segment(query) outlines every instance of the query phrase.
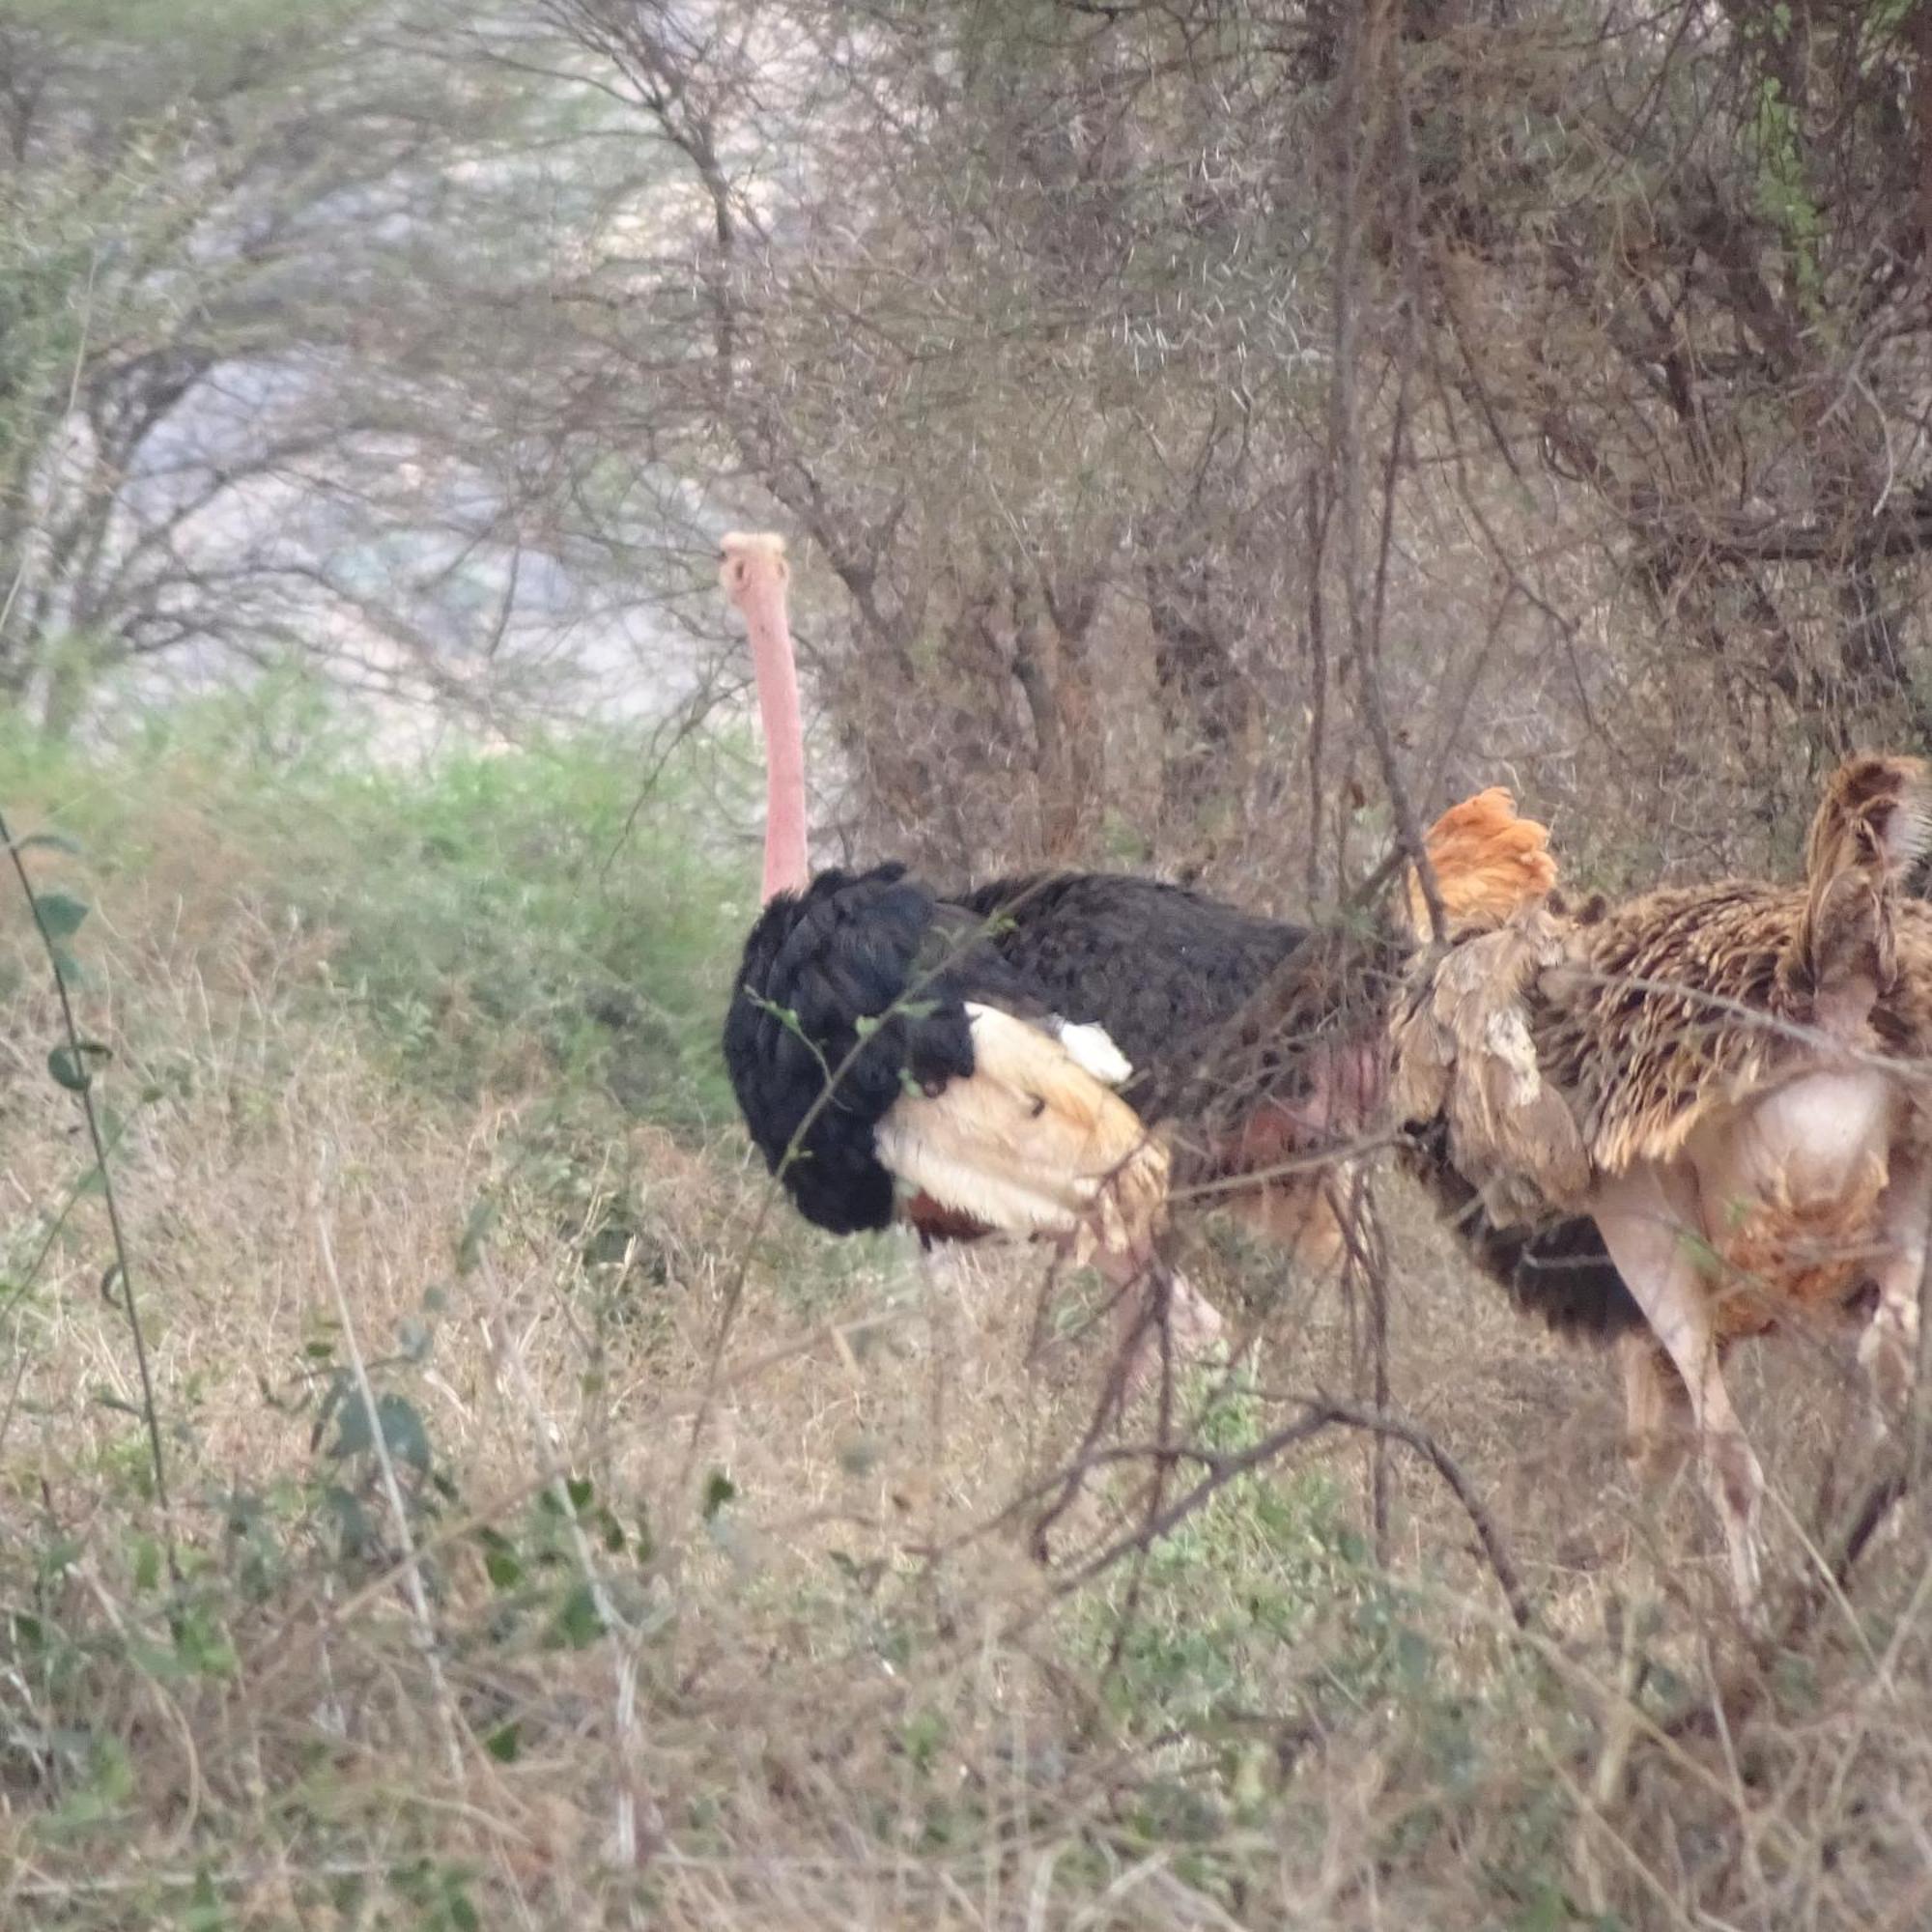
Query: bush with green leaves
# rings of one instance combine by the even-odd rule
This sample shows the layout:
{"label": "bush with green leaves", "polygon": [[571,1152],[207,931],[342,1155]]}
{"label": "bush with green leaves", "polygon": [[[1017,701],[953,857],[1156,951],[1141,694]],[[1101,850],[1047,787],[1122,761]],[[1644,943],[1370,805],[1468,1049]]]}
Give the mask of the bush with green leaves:
{"label": "bush with green leaves", "polygon": [[735,746],[695,739],[649,770],[619,736],[584,730],[502,751],[456,748],[416,763],[379,764],[313,680],[290,671],[237,695],[149,717],[108,753],[76,753],[0,724],[0,795],[32,795],[103,871],[139,872],[185,825],[165,815],[170,800],[198,811],[257,868],[261,893],[287,918],[321,937],[332,989],[378,1030],[409,1076],[460,1099],[536,1081],[592,1093],[627,1116],[683,1128],[706,1128],[730,1117],[717,1038],[736,941],[755,907],[753,870],[709,829],[740,805]]}
{"label": "bush with green leaves", "polygon": [[[1117,1719],[1144,1735],[1204,1735],[1260,1709],[1328,1717],[1339,1703],[1365,1706],[1401,1679],[1413,1690],[1427,1679],[1431,1662],[1402,1605],[1353,1528],[1338,1483],[1319,1467],[1288,1476],[1266,1466],[1234,1479],[1148,1551],[1137,1573],[1129,1567],[1081,1606],[1088,1646],[1107,1667],[1106,1697]],[[1254,1447],[1268,1427],[1264,1406],[1244,1377],[1215,1393],[1192,1435],[1205,1451],[1233,1456]],[[1324,1665],[1319,1683],[1307,1680],[1302,1650],[1319,1632]]]}

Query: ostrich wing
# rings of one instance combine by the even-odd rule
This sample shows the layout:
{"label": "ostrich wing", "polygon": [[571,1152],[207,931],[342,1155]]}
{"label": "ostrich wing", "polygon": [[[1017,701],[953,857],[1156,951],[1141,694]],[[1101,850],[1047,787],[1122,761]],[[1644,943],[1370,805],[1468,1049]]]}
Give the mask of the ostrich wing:
{"label": "ostrich wing", "polygon": [[1421,971],[1419,982],[1391,1023],[1394,1104],[1405,1122],[1445,1120],[1453,1162],[1479,1189],[1492,1213],[1503,1221],[1532,1218],[1579,1204],[1591,1180],[1591,1162],[1564,1094],[1545,1079],[1532,1037],[1525,996],[1533,979],[1564,955],[1563,930],[1547,910],[1527,909],[1499,931],[1468,940]]}
{"label": "ostrich wing", "polygon": [[1168,1156],[1130,1107],[1092,1074],[1051,1035],[1001,1009],[968,1001],[975,1070],[935,1093],[906,1094],[880,1122],[875,1135],[879,1157],[900,1181],[945,1208],[1011,1235],[1091,1233],[1104,1249],[1145,1255],[1164,1217]]}

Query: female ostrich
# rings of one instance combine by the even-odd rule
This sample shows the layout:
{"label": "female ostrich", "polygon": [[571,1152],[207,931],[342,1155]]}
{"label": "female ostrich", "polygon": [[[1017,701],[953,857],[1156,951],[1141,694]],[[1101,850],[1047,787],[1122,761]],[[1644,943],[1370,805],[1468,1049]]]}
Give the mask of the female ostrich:
{"label": "female ostrich", "polygon": [[[1932,1050],[1932,908],[1900,897],[1901,880],[1927,844],[1928,773],[1917,759],[1854,756],[1833,775],[1810,830],[1802,887],[1741,882],[1654,892],[1608,912],[1594,906],[1576,916],[1531,893],[1509,918],[1469,921],[1445,954],[1419,961],[1410,995],[1392,1022],[1395,1100],[1404,1119],[1431,1123],[1497,1219],[1583,1210],[1595,1221],[1649,1327],[1625,1355],[1634,1446],[1655,1462],[1668,1406],[1688,1402],[1708,1490],[1725,1530],[1735,1597],[1748,1613],[1758,1601],[1761,1469],[1728,1400],[1719,1366],[1726,1344],[1806,1309],[1839,1312],[1875,1282],[1878,1299],[1861,1345],[1880,1421],[1906,1397],[1916,1358],[1918,1289],[1932,1207],[1931,1132],[1919,1090],[1898,1066]],[[1449,813],[1475,843],[1507,836],[1515,815],[1507,793],[1488,793]]]}
{"label": "female ostrich", "polygon": [[[1141,1273],[1164,1212],[1170,1151],[1146,1131],[1159,1123],[1187,1180],[1248,1180],[1224,1195],[1278,1236],[1313,1245],[1327,1232],[1307,1159],[1360,1130],[1378,1095],[1381,1020],[1371,969],[1389,961],[1154,880],[1103,872],[1007,878],[942,898],[895,865],[809,876],[801,718],[785,608],[786,565],[779,537],[731,535],[722,540],[724,585],[748,624],[768,753],[764,909],[746,945],[724,1030],[726,1063],[748,1129],[800,1213],[835,1235],[908,1221],[926,1238],[1041,1234],[1089,1249],[1116,1279]],[[1588,1328],[1636,1318],[1588,1221],[1556,1217],[1534,1229],[1492,1227],[1438,1149],[1417,1155],[1481,1263],[1522,1298]],[[1498,883],[1445,845],[1437,869],[1447,898],[1520,892],[1514,872]],[[1215,1312],[1182,1287],[1174,1312],[1202,1339],[1219,1330]]]}

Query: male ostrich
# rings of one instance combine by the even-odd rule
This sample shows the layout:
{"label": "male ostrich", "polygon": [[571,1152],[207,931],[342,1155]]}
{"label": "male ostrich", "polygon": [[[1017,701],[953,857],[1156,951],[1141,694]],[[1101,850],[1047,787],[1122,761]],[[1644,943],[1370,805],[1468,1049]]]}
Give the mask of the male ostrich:
{"label": "male ostrich", "polygon": [[[1725,1531],[1735,1598],[1748,1614],[1758,1603],[1761,1470],[1727,1397],[1719,1367],[1727,1344],[1810,1310],[1839,1315],[1876,1284],[1877,1299],[1861,1344],[1879,1427],[1906,1397],[1916,1360],[1918,1290],[1932,1208],[1932,1129],[1921,1090],[1900,1067],[1932,1052],[1932,907],[1901,897],[1901,880],[1927,844],[1928,773],[1919,761],[1861,754],[1833,773],[1810,828],[1803,886],[1737,882],[1653,892],[1614,909],[1573,913],[1530,891],[1510,917],[1466,921],[1446,953],[1423,958],[1391,1028],[1397,1112],[1433,1127],[1497,1220],[1584,1210],[1594,1219],[1646,1322],[1624,1347],[1633,1446],[1658,1474],[1671,1407],[1688,1403],[1707,1489]],[[1509,795],[1492,791],[1447,814],[1474,843],[1514,836]]]}
{"label": "male ostrich", "polygon": [[[908,1221],[925,1240],[997,1233],[1049,1237],[1123,1288],[1150,1276],[1166,1212],[1169,1153],[1115,1091],[1132,1070],[1103,1027],[1060,1011],[985,936],[986,918],[937,898],[896,865],[808,874],[801,716],[785,605],[786,566],[780,538],[730,534],[723,540],[723,582],[748,625],[768,752],[764,908],[747,942],[724,1033],[726,1064],[749,1131],[804,1217],[838,1235]],[[1158,1272],[1170,1285],[1182,1341],[1205,1342],[1219,1331],[1219,1316],[1177,1279]]]}

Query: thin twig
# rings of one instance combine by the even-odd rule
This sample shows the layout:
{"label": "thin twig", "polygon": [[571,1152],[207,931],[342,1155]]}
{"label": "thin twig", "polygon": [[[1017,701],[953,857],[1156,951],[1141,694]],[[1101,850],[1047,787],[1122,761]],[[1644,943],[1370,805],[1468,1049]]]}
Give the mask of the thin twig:
{"label": "thin twig", "polygon": [[[1535,1619],[1534,1605],[1501,1530],[1461,1464],[1430,1432],[1402,1416],[1321,1394],[1292,1395],[1256,1391],[1263,1400],[1299,1405],[1303,1414],[1242,1451],[1228,1454],[1187,1440],[1087,1448],[1080,1460],[1084,1470],[1118,1463],[1187,1463],[1205,1471],[1202,1481],[1063,1577],[1053,1595],[1069,1595],[1128,1555],[1170,1533],[1232,1483],[1273,1461],[1289,1449],[1337,1426],[1373,1433],[1407,1447],[1434,1467],[1465,1514],[1518,1628],[1528,1629]],[[988,1522],[975,1527],[928,1556],[965,1545],[1010,1522],[1050,1492],[1064,1489],[1070,1473],[1065,1468],[1027,1487]]]}
{"label": "thin twig", "polygon": [[1360,1406],[1316,1395],[1307,1399],[1304,1415],[1242,1452],[1230,1456],[1191,1446],[1154,1449],[1143,1453],[1193,1462],[1209,1471],[1206,1478],[1153,1518],[1094,1554],[1065,1578],[1055,1594],[1065,1595],[1089,1582],[1147,1542],[1167,1535],[1232,1482],[1273,1460],[1286,1449],[1337,1426],[1385,1433],[1425,1458],[1443,1479],[1471,1521],[1486,1558],[1519,1628],[1526,1628],[1534,1621],[1534,1607],[1500,1531],[1460,1465],[1429,1432],[1398,1416],[1378,1414]]}
{"label": "thin twig", "polygon": [[668,742],[653,747],[655,754],[646,770],[620,829],[598,867],[597,879],[605,882],[670,762],[683,746],[703,725],[722,699],[709,685],[695,693],[679,712],[654,737],[668,736]]}
{"label": "thin twig", "polygon": [[[1351,1298],[1357,1284],[1366,1292],[1371,1402],[1375,1413],[1387,1413],[1390,1400],[1386,1246],[1367,1172],[1358,1167],[1348,1178],[1346,1208],[1336,1217],[1346,1245],[1343,1265],[1344,1293]],[[1374,1553],[1378,1566],[1389,1564],[1389,1435],[1376,1431],[1371,1439],[1370,1490]],[[1332,1182],[1325,1185],[1331,1213],[1337,1208]]]}
{"label": "thin twig", "polygon": [[1372,588],[1365,583],[1362,431],[1358,362],[1363,188],[1375,124],[1371,104],[1380,95],[1373,69],[1377,38],[1376,9],[1354,9],[1344,71],[1345,162],[1340,185],[1329,460],[1340,477],[1339,503],[1350,652],[1356,672],[1360,704],[1395,818],[1399,848],[1415,871],[1434,935],[1446,931],[1439,895],[1393,740],[1381,674],[1381,650],[1396,487],[1408,438],[1410,392],[1417,356],[1419,289],[1415,285],[1414,198],[1409,190],[1413,160],[1396,56],[1387,54],[1399,139],[1405,161],[1405,322],[1394,425],[1383,469],[1379,540]]}
{"label": "thin twig", "polygon": [[27,871],[23,855],[0,811],[0,839],[27,902],[48,964],[58,1001],[73,1086],[86,1124],[108,1220],[114,1257],[108,1279],[118,1287],[117,1300],[127,1315],[133,1344],[165,1553],[171,1576],[180,1580],[162,1438],[145,1336],[134,1293],[129,1249],[109,1167],[107,1143],[94,1100],[89,1055],[79,1032],[58,949]]}
{"label": "thin twig", "polygon": [[[71,423],[77,406],[78,394],[90,347],[93,300],[99,257],[98,248],[90,256],[82,298],[80,318],[62,425]],[[0,600],[0,639],[4,639],[5,632],[25,579],[34,528],[22,532],[20,557],[4,600]],[[62,438],[61,461],[66,459],[69,444]],[[8,842],[4,832],[0,832],[0,842]]]}

